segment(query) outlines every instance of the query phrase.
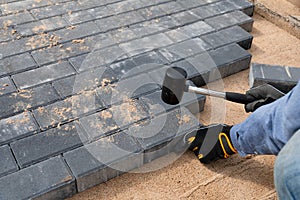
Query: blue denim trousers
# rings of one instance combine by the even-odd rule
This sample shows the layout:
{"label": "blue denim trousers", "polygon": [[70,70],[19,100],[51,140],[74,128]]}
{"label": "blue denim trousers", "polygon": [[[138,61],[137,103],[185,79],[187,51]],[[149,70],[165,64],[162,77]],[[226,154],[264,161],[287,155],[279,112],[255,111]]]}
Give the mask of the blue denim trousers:
{"label": "blue denim trousers", "polygon": [[289,141],[280,152],[276,160],[275,164],[274,175],[275,185],[278,196],[280,200],[288,199],[289,200],[300,200],[300,154],[299,150],[300,144],[300,129],[292,137]]}
{"label": "blue denim trousers", "polygon": [[281,200],[282,199],[300,199],[300,135],[299,131],[300,127],[300,82],[298,82],[294,89],[283,97],[272,103],[261,107],[251,114],[243,123],[235,125],[231,130],[230,134],[234,147],[236,148],[240,155],[244,156],[248,154],[273,155],[279,155],[275,168],[275,177],[276,189]]}

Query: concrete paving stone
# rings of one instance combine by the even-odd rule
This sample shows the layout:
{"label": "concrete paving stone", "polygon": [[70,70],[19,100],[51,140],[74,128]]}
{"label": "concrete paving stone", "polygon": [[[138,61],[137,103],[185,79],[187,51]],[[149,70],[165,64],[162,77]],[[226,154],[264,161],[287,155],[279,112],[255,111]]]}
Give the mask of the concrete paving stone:
{"label": "concrete paving stone", "polygon": [[110,10],[111,13],[115,15],[122,13],[132,11],[136,9],[133,6],[131,1],[128,1],[124,0],[126,1],[122,1],[111,4],[107,6]]}
{"label": "concrete paving stone", "polygon": [[24,12],[17,13],[8,15],[0,16],[0,28],[3,28],[19,24],[31,22],[35,20],[33,17],[28,11],[24,11]]}
{"label": "concrete paving stone", "polygon": [[44,107],[40,107],[33,111],[35,118],[39,125],[42,130],[48,129],[52,127],[61,126],[61,125],[74,120],[81,116],[84,116],[97,111],[104,109],[104,104],[101,99],[96,93],[95,91],[85,91],[80,94],[71,97],[66,99]]}
{"label": "concrete paving stone", "polygon": [[136,39],[138,37],[133,31],[128,28],[120,28],[122,29],[118,29],[114,31],[112,31],[108,34],[110,34],[113,41],[117,44],[124,42],[126,42],[130,40]]}
{"label": "concrete paving stone", "polygon": [[110,16],[112,16],[113,15],[110,8],[107,6],[102,6],[100,7],[92,8],[87,10],[87,12],[91,14],[94,18],[99,19],[104,18]]}
{"label": "concrete paving stone", "polygon": [[16,115],[12,117],[0,120],[0,144],[7,144],[18,139],[29,136],[39,131],[39,129],[32,116],[30,112],[27,112]]}
{"label": "concrete paving stone", "polygon": [[149,20],[160,17],[167,15],[167,13],[162,10],[159,6],[153,6],[145,8],[138,10],[138,12],[147,20]]}
{"label": "concrete paving stone", "polygon": [[120,44],[120,47],[126,51],[130,56],[132,56],[143,53],[149,51],[165,46],[167,46],[173,43],[165,34],[161,33],[159,34],[153,35],[139,39],[134,40],[126,43]]}
{"label": "concrete paving stone", "polygon": [[53,31],[58,29],[63,28],[68,25],[66,21],[61,17],[59,16],[55,16],[57,17],[54,17],[38,21],[36,21],[19,25],[16,25],[16,30],[20,35],[25,36],[30,36],[36,34],[42,33],[50,31]]}
{"label": "concrete paving stone", "polygon": [[241,26],[244,29],[249,32],[253,31],[252,30],[254,20],[252,18],[240,11],[236,11],[232,12],[217,16],[207,19],[204,21],[216,29],[219,30],[229,27],[237,25]]}
{"label": "concrete paving stone", "polygon": [[59,155],[59,154],[76,148],[82,146],[83,143],[86,142],[86,138],[85,134],[77,122],[73,122],[62,126],[58,128],[53,129],[19,140],[15,142],[11,143],[11,147],[17,161],[20,167],[24,168],[36,163],[40,162],[54,156]]}
{"label": "concrete paving stone", "polygon": [[198,21],[200,22],[196,22],[192,24],[191,24],[181,27],[182,32],[186,35],[190,37],[195,37],[210,33],[211,32],[215,31],[216,30],[205,22],[203,21]]}
{"label": "concrete paving stone", "polygon": [[30,110],[53,102],[59,99],[59,97],[52,86],[47,84],[41,86],[26,90],[23,90],[19,92],[15,92],[10,94],[1,96],[0,99],[0,118],[8,117],[21,112],[25,110]]}
{"label": "concrete paving stone", "polygon": [[131,59],[127,59],[116,63],[111,64],[110,67],[114,72],[116,74],[117,74],[118,79],[124,76],[129,73],[136,71],[134,70],[137,66],[134,62],[132,58],[129,58]]}
{"label": "concrete paving stone", "polygon": [[121,22],[119,20],[118,22],[118,17],[116,16],[111,16],[109,17],[100,19],[95,21],[95,22],[99,28],[101,33],[106,32],[107,32],[114,29],[121,28],[122,26]]}
{"label": "concrete paving stone", "polygon": [[[183,107],[185,107],[196,102],[203,101],[205,101],[205,98],[199,96],[199,98],[191,93],[184,93],[182,100],[179,105],[169,105],[162,101],[161,96],[161,91],[157,91],[157,92],[141,97],[140,99],[143,104],[143,105],[151,117],[152,116],[159,115],[163,113],[170,112],[170,111],[182,106]],[[199,110],[203,110],[203,108],[199,108]],[[200,102],[199,105],[204,103]]]}
{"label": "concrete paving stone", "polygon": [[111,0],[113,1],[105,0],[100,1],[94,0],[88,0],[90,1],[84,0],[78,0],[78,4],[80,5],[80,8],[84,9],[88,9],[97,7],[104,6],[110,3],[112,3],[116,1],[120,1],[118,0]]}
{"label": "concrete paving stone", "polygon": [[101,32],[97,25],[93,22],[88,22],[86,23],[85,23],[77,25],[73,28],[62,29],[54,32],[52,33],[56,35],[61,38],[60,39],[59,41],[62,43],[70,41],[77,39],[82,38],[96,34]]}
{"label": "concrete paving stone", "polygon": [[124,129],[136,122],[140,121],[147,118],[147,113],[143,109],[140,102],[137,100],[130,100],[126,102],[119,105],[115,105],[110,108],[80,119],[80,123],[84,129],[88,136],[89,141],[93,141],[97,139],[101,138],[116,132],[121,129]]}
{"label": "concrete paving stone", "polygon": [[170,14],[176,13],[182,11],[186,9],[183,6],[177,2],[172,1],[170,2],[169,2],[158,5],[158,7],[162,9],[165,13]]}
{"label": "concrete paving stone", "polygon": [[60,156],[59,157],[51,158],[45,161],[32,166],[1,178],[0,181],[0,199],[8,199],[12,200],[27,199],[62,199],[67,198],[75,194],[76,192],[75,180],[64,162]]}
{"label": "concrete paving stone", "polygon": [[254,10],[254,5],[247,0],[230,0],[231,4],[232,2],[236,7],[249,16],[253,16]]}
{"label": "concrete paving stone", "polygon": [[158,158],[166,155],[172,152],[183,154],[187,150],[188,146],[187,138],[188,138],[196,134],[196,130],[199,128],[200,124],[197,118],[192,115],[187,109],[183,108],[181,109],[177,109],[173,111],[160,116],[154,118],[145,123],[130,127],[128,131],[129,134],[135,136],[141,145],[144,150],[144,163],[150,162]]}
{"label": "concrete paving stone", "polygon": [[12,173],[18,171],[18,167],[16,162],[11,151],[10,147],[6,145],[0,147],[0,155],[1,153],[0,162],[0,177],[2,177]]}
{"label": "concrete paving stone", "polygon": [[77,188],[79,192],[83,191],[94,186],[107,181],[123,173],[139,167],[143,164],[143,156],[141,152],[141,149],[138,144],[134,139],[134,138],[124,132],[121,132],[114,135],[101,139],[100,140],[84,146],[75,150],[68,152],[63,155],[72,172],[76,178]]}
{"label": "concrete paving stone", "polygon": [[186,9],[189,9],[201,6],[206,4],[206,2],[205,1],[191,0],[182,0],[177,2],[179,3],[179,4]]}
{"label": "concrete paving stone", "polygon": [[151,1],[143,0],[138,1],[134,0],[128,0],[132,2],[132,5],[134,9],[139,9],[147,7],[150,7],[156,5],[161,4],[172,1],[170,0],[155,0]]}
{"label": "concrete paving stone", "polygon": [[16,88],[14,84],[10,78],[11,77],[2,77],[4,78],[0,78],[0,96],[3,95],[8,94],[14,92],[16,92]]}
{"label": "concrete paving stone", "polygon": [[187,40],[180,43],[178,43],[162,49],[159,51],[168,61],[172,63],[173,62],[201,53],[210,49],[211,49],[211,46],[206,42],[199,38],[195,38],[193,39]]}
{"label": "concrete paving stone", "polygon": [[30,50],[30,47],[26,45],[28,39],[26,38],[25,38],[18,40],[10,41],[9,44],[6,42],[0,44],[0,55],[2,55],[2,58],[6,58],[6,57],[15,55],[19,54],[24,53]]}
{"label": "concrete paving stone", "polygon": [[82,72],[84,71],[94,69],[92,68],[102,67],[127,58],[127,56],[125,52],[118,46],[112,46],[106,48],[94,51],[91,52],[91,53],[72,58],[70,60],[71,63],[78,72]]}
{"label": "concrete paving stone", "polygon": [[12,40],[13,37],[10,31],[8,30],[2,30],[4,29],[0,30],[0,43],[5,42],[9,42],[7,41]]}
{"label": "concrete paving stone", "polygon": [[91,21],[95,19],[94,16],[92,16],[87,10],[83,10],[81,11],[68,13],[62,16],[70,23],[70,24],[75,25],[86,22]]}
{"label": "concrete paving stone", "polygon": [[28,0],[24,1],[17,1],[6,4],[4,4],[0,5],[0,9],[1,9],[3,14],[6,14],[17,13],[21,11],[34,9],[35,8],[44,7],[42,6],[50,5],[48,4],[52,2],[42,1],[37,2],[34,0]]}
{"label": "concrete paving stone", "polygon": [[75,74],[75,71],[71,65],[67,62],[60,62],[62,63],[58,63],[46,66],[28,71],[14,75],[12,77],[18,88],[23,89],[24,89],[38,85],[39,85],[52,81]]}
{"label": "concrete paving stone", "polygon": [[116,20],[118,20],[118,23],[120,27],[124,27],[134,24],[144,21],[146,20],[136,11],[130,11],[132,12],[124,13],[120,14],[116,16]]}
{"label": "concrete paving stone", "polygon": [[249,83],[250,87],[256,87],[263,84],[270,84],[274,86],[282,91],[286,93],[292,89],[298,82],[300,79],[300,69],[286,66],[284,66],[268,65],[264,64],[253,63],[251,66],[250,70],[249,79]]}
{"label": "concrete paving stone", "polygon": [[192,23],[200,20],[200,18],[189,11],[183,11],[185,12],[175,13],[177,14],[172,14],[171,17],[174,17],[176,21],[178,21],[180,26],[182,26],[186,24]]}
{"label": "concrete paving stone", "polygon": [[246,69],[250,67],[250,60],[251,62],[252,55],[238,45],[236,44],[232,44],[210,51],[209,54],[217,66],[220,73],[222,77],[223,78],[238,72]]}
{"label": "concrete paving stone", "polygon": [[108,68],[98,68],[86,71],[76,75],[55,81],[52,84],[60,96],[64,99],[67,97],[71,96],[71,95],[80,93],[83,91],[91,90],[96,88],[97,86],[110,83],[114,83],[117,79],[117,74],[113,73],[112,69]]}
{"label": "concrete paving stone", "polygon": [[217,32],[206,35],[201,37],[204,41],[210,44],[214,49],[232,43],[236,43],[240,45],[242,47],[247,50],[251,48],[253,37],[250,33],[246,32],[245,30],[238,26],[234,26],[226,29],[221,30]]}
{"label": "concrete paving stone", "polygon": [[171,30],[170,30],[164,33],[175,43],[177,42],[181,42],[185,40],[192,38],[188,36],[189,35],[184,34],[184,32],[179,28]]}
{"label": "concrete paving stone", "polygon": [[[154,51],[150,51],[152,52],[149,52],[132,57],[132,58],[134,62],[137,66],[141,66],[146,65],[146,66],[150,64],[161,64],[163,65],[168,63],[168,61],[159,53]],[[147,69],[146,71],[148,71]]]}
{"label": "concrete paving stone", "polygon": [[129,26],[129,27],[135,34],[136,35],[141,38],[151,35],[163,32],[167,30],[168,29],[160,26],[154,25],[148,21],[147,21],[145,22],[144,22]]}
{"label": "concrete paving stone", "polygon": [[70,2],[59,3],[52,5],[35,9],[33,9],[30,11],[33,15],[34,17],[38,19],[42,19],[65,14],[69,12],[80,10],[80,7],[78,3],[73,1],[68,1]]}

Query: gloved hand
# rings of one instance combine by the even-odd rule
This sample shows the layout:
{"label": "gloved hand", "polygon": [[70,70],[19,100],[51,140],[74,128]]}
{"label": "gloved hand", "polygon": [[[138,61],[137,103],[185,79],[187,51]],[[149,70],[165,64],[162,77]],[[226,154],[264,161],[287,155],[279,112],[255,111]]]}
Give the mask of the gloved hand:
{"label": "gloved hand", "polygon": [[247,91],[246,94],[249,95],[253,96],[257,100],[253,102],[246,104],[245,107],[246,112],[253,112],[258,108],[264,105],[271,103],[276,100],[280,98],[285,95],[285,94],[276,88],[268,84],[263,84],[263,85],[253,88]]}
{"label": "gloved hand", "polygon": [[222,159],[227,158],[231,155],[236,153],[237,152],[233,146],[231,142],[230,135],[230,129],[233,127],[226,125],[221,124],[217,125],[213,125],[206,127],[204,127],[200,128],[195,137],[188,138],[191,145],[190,145],[189,149],[193,151],[200,161],[200,162],[208,164],[209,163],[215,160],[222,158]]}

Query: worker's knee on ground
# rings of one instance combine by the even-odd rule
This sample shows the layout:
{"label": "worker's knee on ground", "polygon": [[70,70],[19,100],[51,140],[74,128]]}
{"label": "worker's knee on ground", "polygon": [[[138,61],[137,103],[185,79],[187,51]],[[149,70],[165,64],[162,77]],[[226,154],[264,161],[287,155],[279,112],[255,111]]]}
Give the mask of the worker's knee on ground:
{"label": "worker's knee on ground", "polygon": [[300,140],[300,131],[299,129],[281,151],[276,159],[274,172],[275,184],[278,195],[280,199],[300,199],[300,190],[299,192],[300,184],[300,156],[299,152]]}

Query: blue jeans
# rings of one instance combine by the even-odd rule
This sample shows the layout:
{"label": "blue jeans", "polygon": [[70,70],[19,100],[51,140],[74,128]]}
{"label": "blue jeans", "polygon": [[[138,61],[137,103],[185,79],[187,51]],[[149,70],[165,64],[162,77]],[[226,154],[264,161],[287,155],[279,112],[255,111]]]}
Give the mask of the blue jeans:
{"label": "blue jeans", "polygon": [[300,127],[300,82],[298,82],[297,86],[290,92],[283,97],[272,103],[261,107],[251,114],[243,123],[233,126],[230,132],[231,139],[234,146],[236,148],[240,155],[244,156],[247,154],[261,154],[279,155],[275,168],[275,180],[278,196],[282,199],[300,199],[300,135],[299,131]]}
{"label": "blue jeans", "polygon": [[276,160],[274,173],[275,185],[279,199],[289,199],[300,200],[300,154],[299,150],[300,144],[300,130],[298,130],[280,152]]}

